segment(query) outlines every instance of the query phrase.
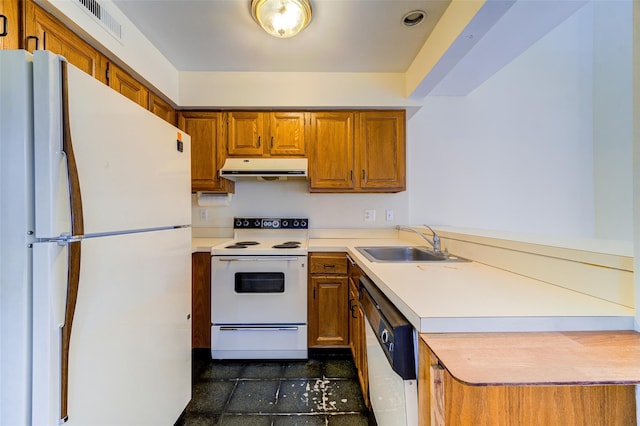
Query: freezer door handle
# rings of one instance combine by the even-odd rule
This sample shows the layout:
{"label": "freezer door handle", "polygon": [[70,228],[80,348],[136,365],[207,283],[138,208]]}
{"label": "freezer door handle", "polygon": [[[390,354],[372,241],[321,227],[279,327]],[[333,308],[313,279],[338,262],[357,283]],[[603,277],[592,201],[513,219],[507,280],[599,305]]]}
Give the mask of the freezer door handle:
{"label": "freezer door handle", "polygon": [[53,238],[47,240],[47,241],[52,242],[54,242],[61,246],[67,245],[71,243],[83,241],[81,240],[85,237],[83,235],[79,235],[69,236],[71,235],[65,233]]}
{"label": "freezer door handle", "polygon": [[62,145],[67,167],[69,192],[71,212],[71,235],[84,235],[84,229],[83,210],[79,176],[73,148],[69,109],[69,100],[67,70],[67,62],[61,60],[62,90],[62,99],[63,103],[62,108]]}

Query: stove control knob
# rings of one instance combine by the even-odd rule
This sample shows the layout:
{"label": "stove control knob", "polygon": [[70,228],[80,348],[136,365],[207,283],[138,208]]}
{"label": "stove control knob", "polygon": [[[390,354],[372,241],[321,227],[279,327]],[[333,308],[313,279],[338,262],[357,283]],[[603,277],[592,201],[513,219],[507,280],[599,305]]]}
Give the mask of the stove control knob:
{"label": "stove control knob", "polygon": [[287,220],[283,220],[281,223],[281,224],[283,228],[287,228],[289,226],[289,222]]}
{"label": "stove control knob", "polygon": [[272,222],[272,227],[273,229],[280,228],[280,221],[278,219],[274,219]]}
{"label": "stove control knob", "polygon": [[243,222],[243,226],[246,227],[250,226],[249,225],[249,221],[247,220],[246,220]]}
{"label": "stove control knob", "polygon": [[242,225],[242,221],[239,219],[235,221],[235,227],[240,227]]}
{"label": "stove control knob", "polygon": [[254,227],[259,228],[261,228],[261,220],[257,219],[254,222]]}
{"label": "stove control knob", "polygon": [[381,333],[381,339],[383,343],[388,344],[390,341],[390,335],[388,330],[386,329],[384,329]]}
{"label": "stove control knob", "polygon": [[296,228],[298,228],[300,224],[301,223],[297,220],[296,219],[293,223],[293,227]]}
{"label": "stove control knob", "polygon": [[300,223],[300,225],[302,228],[306,228],[307,226],[307,222],[304,220],[303,219]]}

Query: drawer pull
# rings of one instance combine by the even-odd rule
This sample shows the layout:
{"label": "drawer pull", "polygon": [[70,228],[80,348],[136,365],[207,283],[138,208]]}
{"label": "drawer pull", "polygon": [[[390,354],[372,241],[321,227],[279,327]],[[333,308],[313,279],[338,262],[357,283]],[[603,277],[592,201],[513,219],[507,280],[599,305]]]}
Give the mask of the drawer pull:
{"label": "drawer pull", "polygon": [[8,35],[8,21],[7,16],[3,15],[0,15],[1,20],[2,18],[3,26],[3,30],[0,34],[0,37],[4,37]]}

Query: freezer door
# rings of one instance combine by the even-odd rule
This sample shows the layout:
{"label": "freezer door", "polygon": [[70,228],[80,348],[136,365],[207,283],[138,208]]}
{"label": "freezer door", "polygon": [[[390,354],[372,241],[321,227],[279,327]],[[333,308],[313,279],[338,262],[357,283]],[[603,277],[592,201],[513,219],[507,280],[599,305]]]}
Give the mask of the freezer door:
{"label": "freezer door", "polygon": [[[49,401],[41,405],[42,413],[34,412],[34,424],[56,424],[58,411],[54,404],[59,401],[64,405],[65,395],[57,396],[57,389],[68,390],[67,405],[68,425],[112,425],[116,424],[147,425],[173,424],[191,399],[191,366],[190,313],[191,307],[190,276],[191,261],[190,228],[176,229],[88,238],[74,244],[80,244],[79,283],[76,289],[55,282],[63,278],[57,272],[57,263],[65,264],[68,254],[75,256],[73,248],[52,243],[37,243],[48,247],[41,250],[46,253],[42,274],[55,278],[41,280],[45,300],[37,301],[48,314],[38,317],[34,329],[43,329],[44,336],[34,337],[34,346],[50,344],[43,348],[51,353],[41,357],[41,368],[34,372],[34,390],[39,392],[38,401]],[[68,378],[65,385],[64,358],[55,353],[54,345],[59,338],[61,349],[65,346],[59,319],[66,316],[64,327],[70,328]],[[59,295],[65,292],[68,301],[76,291],[77,302],[71,325],[68,303],[65,311],[60,311]],[[63,374],[57,376],[55,363],[62,365]],[[53,383],[52,377],[59,377],[59,383]]]}
{"label": "freezer door", "polygon": [[190,181],[190,137],[178,129],[49,52],[37,50],[34,54],[34,75],[36,195],[36,233],[39,238],[55,237],[64,233],[74,233],[71,226],[81,219],[83,223],[82,234],[90,235],[191,224]]}

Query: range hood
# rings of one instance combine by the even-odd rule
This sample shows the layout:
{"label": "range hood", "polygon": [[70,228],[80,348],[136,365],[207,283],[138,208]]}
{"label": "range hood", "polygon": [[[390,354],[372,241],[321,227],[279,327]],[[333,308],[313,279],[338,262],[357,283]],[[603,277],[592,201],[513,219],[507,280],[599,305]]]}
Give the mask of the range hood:
{"label": "range hood", "polygon": [[273,180],[300,179],[306,179],[308,175],[308,160],[305,158],[227,158],[219,173],[221,177],[232,180],[248,179]]}

